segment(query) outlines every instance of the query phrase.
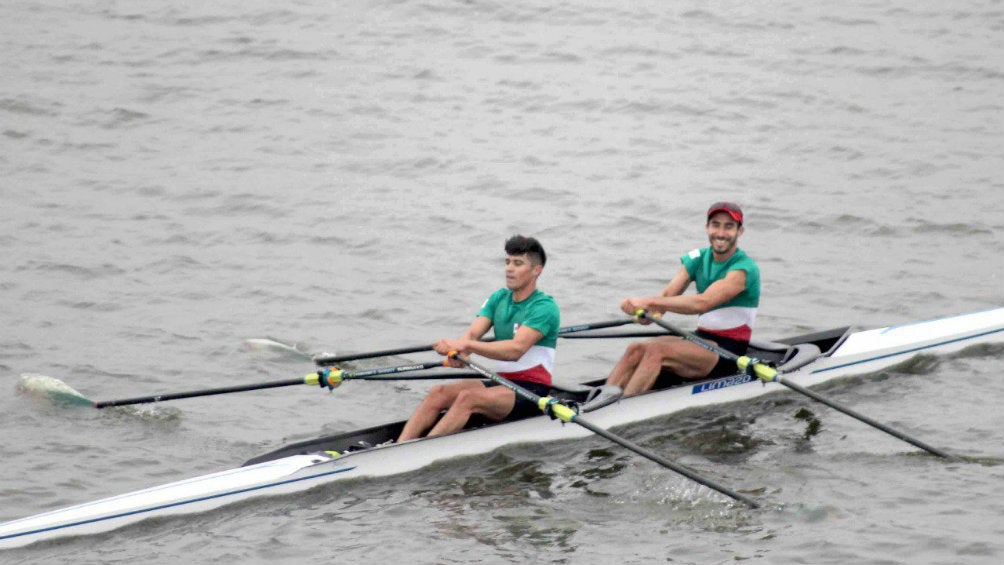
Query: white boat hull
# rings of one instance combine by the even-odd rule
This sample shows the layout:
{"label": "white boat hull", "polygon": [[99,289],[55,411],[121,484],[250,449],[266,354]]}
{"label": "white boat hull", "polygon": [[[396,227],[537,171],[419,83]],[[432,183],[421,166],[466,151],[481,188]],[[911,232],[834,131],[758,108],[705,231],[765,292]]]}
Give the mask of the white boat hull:
{"label": "white boat hull", "polygon": [[[471,430],[464,433],[372,448],[337,457],[325,453],[296,455],[198,477],[33,516],[0,525],[0,548],[16,547],[51,538],[106,532],[147,518],[201,512],[249,498],[298,492],[337,480],[392,475],[412,471],[444,459],[486,453],[506,445],[523,442],[544,442],[589,436],[591,432],[577,425],[566,425],[543,416]],[[902,362],[919,353],[947,354],[975,344],[1004,341],[1004,308],[920,323],[859,332],[849,335],[831,354],[784,376],[787,380],[807,387],[847,375],[868,373]],[[774,383],[764,385],[749,375],[737,375],[649,393],[623,400],[589,414],[590,422],[605,428],[646,420],[689,408],[745,400],[782,390],[784,386]]]}

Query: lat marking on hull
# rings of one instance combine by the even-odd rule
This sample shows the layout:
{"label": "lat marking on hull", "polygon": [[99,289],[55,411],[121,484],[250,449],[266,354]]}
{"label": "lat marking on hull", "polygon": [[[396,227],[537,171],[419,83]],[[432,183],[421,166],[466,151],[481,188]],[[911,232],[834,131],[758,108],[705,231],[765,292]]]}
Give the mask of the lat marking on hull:
{"label": "lat marking on hull", "polygon": [[692,394],[697,394],[751,382],[755,379],[752,375],[745,374],[741,374],[723,378],[713,381],[695,385],[692,390]]}

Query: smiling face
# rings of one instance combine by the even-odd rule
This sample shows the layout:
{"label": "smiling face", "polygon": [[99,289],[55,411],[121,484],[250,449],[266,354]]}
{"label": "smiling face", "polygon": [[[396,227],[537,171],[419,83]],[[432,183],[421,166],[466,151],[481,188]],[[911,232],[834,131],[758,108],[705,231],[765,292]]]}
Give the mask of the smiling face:
{"label": "smiling face", "polygon": [[535,283],[543,268],[541,265],[534,265],[527,253],[519,255],[507,255],[505,259],[505,265],[506,287],[516,295],[523,294],[529,289],[530,293],[535,287]]}
{"label": "smiling face", "polygon": [[728,259],[736,249],[739,236],[744,232],[744,228],[726,212],[718,212],[710,217],[706,227],[710,243],[716,260]]}

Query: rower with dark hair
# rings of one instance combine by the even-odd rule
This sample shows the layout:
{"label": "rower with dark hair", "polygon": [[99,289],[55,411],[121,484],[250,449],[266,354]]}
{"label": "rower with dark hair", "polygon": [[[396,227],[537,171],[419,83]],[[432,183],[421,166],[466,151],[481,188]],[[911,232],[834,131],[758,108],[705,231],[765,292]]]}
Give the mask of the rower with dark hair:
{"label": "rower with dark hair", "polygon": [[[623,312],[634,315],[640,308],[652,313],[699,314],[696,335],[738,355],[745,354],[752,332],[760,297],[760,273],[757,265],[738,245],[738,239],[744,232],[744,215],[739,206],[731,202],[717,202],[708,209],[706,228],[710,246],[692,251],[681,257],[682,266],[676,276],[668,283],[659,296],[626,298],[621,305]],[[675,336],[665,336],[630,345],[607,378],[607,384],[621,387],[625,396],[632,396],[649,390],[664,371],[686,379],[731,375],[737,372],[737,365],[698,345]],[[683,295],[692,282],[696,283],[697,294]]]}
{"label": "rower with dark hair", "polygon": [[[453,351],[464,355],[475,354],[498,361],[495,368],[498,374],[539,395],[546,396],[550,388],[560,319],[559,310],[553,298],[536,288],[536,283],[546,263],[546,254],[540,243],[534,238],[515,235],[505,242],[505,269],[506,287],[498,290],[489,297],[468,329],[458,339],[441,339],[434,344],[434,349],[443,356]],[[478,380],[465,379],[454,383],[433,387],[405,425],[397,441],[404,441],[420,437],[428,431],[427,436],[447,435],[461,430],[474,413],[493,421],[521,418],[539,412],[539,408],[505,387],[488,385]],[[494,326],[495,341],[490,342],[479,341],[481,337]],[[458,368],[464,366],[458,361],[451,359],[447,363]]]}

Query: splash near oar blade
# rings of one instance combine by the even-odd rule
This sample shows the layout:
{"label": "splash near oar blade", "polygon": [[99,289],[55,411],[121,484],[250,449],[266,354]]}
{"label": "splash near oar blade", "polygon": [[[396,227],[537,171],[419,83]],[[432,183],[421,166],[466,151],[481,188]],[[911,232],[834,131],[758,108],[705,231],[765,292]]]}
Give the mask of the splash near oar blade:
{"label": "splash near oar blade", "polygon": [[89,399],[59,379],[40,374],[26,373],[21,375],[16,389],[22,393],[51,402],[58,405],[69,406],[93,406],[93,401]]}
{"label": "splash near oar blade", "polygon": [[556,398],[539,396],[462,355],[451,352],[450,357],[459,360],[478,373],[500,385],[512,390],[515,394],[537,404],[542,412],[566,423],[574,423],[643,457],[709,488],[747,505],[752,508],[759,508],[758,503],[750,497],[743,495],[666,458],[662,457],[647,449],[590,422],[582,417],[572,408],[562,403]]}

